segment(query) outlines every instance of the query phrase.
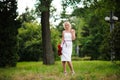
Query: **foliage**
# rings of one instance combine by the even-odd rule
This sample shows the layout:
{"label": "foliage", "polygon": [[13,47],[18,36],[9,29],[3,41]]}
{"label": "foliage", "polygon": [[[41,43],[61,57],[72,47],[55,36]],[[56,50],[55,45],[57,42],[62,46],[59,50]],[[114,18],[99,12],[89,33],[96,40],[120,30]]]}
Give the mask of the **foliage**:
{"label": "foliage", "polygon": [[[116,25],[117,24],[119,24],[119,19],[117,23],[116,21],[115,24],[115,28],[112,32],[111,34],[109,30],[108,29],[106,34],[105,32],[103,43],[105,44],[102,44],[100,48],[102,48],[102,52],[107,52],[102,55],[106,55],[107,61],[109,59],[110,60],[111,51],[109,50],[112,50],[116,53],[112,55],[116,57],[113,59],[118,60],[120,60],[120,58],[118,58],[119,56],[118,52],[119,53],[118,49],[120,49],[120,46],[118,46],[119,42],[120,42],[119,39],[118,35],[120,34],[119,29],[119,27],[120,25]],[[107,1],[105,2],[106,6],[104,4],[104,12],[108,13],[106,15],[106,16],[109,15],[110,17],[109,13],[110,15],[110,11],[113,11],[115,16],[118,16],[116,17],[120,18],[119,14],[120,10],[119,11],[118,6],[120,6],[119,2],[118,4],[119,1],[115,0],[109,0],[111,1]],[[111,46],[111,40],[113,43],[112,42],[113,46]],[[109,28],[108,24],[107,27]],[[103,47],[104,45],[104,49]]]}
{"label": "foliage", "polygon": [[1,0],[0,3],[0,67],[5,67],[16,66],[17,60],[18,60],[17,49],[18,49],[17,46],[17,40],[16,42],[17,38],[16,39],[17,32],[17,28],[18,28],[20,23],[18,23],[20,22],[16,20],[17,14],[16,10],[17,8],[17,4],[16,0]]}
{"label": "foliage", "polygon": [[[40,60],[43,59],[43,54],[42,49],[43,51],[42,45],[41,26],[37,24],[40,24],[36,22],[35,18],[35,14],[31,14],[35,11],[34,10],[30,11],[29,12],[28,7],[26,11],[26,12],[19,16],[18,19],[19,20],[20,20],[22,24],[21,28],[19,28],[18,40],[19,48],[19,53],[18,51],[20,58],[19,62],[20,61],[38,61],[40,58]],[[59,57],[57,55],[57,46],[58,42],[60,42],[59,36],[57,35],[60,35],[57,29],[55,28],[51,25],[51,29],[50,27],[51,33],[52,45],[54,53],[55,58],[58,59]]]}
{"label": "foliage", "polygon": [[72,57],[72,60],[77,61],[90,61],[91,59],[91,57],[87,56],[83,57]]}
{"label": "foliage", "polygon": [[18,61],[36,61],[40,60],[40,57],[42,60],[42,45],[41,32],[41,28],[39,24],[38,23],[34,23],[24,22],[21,27],[21,28],[18,29],[18,39],[19,49],[18,53],[20,57],[20,60]]}
{"label": "foliage", "polygon": [[73,13],[72,15],[74,16],[74,15],[79,13],[80,11],[80,13],[77,18],[78,18],[75,23],[77,28],[77,32],[76,30],[78,36],[76,37],[79,37],[78,40],[77,44],[78,42],[80,46],[80,53],[79,55],[83,57],[86,56],[90,56],[93,58],[91,59],[96,59],[98,58],[100,54],[99,52],[99,48],[98,48],[101,43],[103,36],[102,38],[103,31],[102,31],[104,27],[101,27],[102,22],[99,20],[98,19],[100,18],[93,13],[89,13],[94,10],[92,10],[88,8],[83,8],[85,9],[80,8],[78,9],[76,9]]}
{"label": "foliage", "polygon": [[57,53],[58,53],[57,46],[60,42],[61,44],[61,39],[59,35],[60,35],[60,33],[57,28],[52,27],[51,30],[51,37],[53,50],[54,52],[55,60],[59,59],[59,57]]}
{"label": "foliage", "polygon": [[35,10],[31,10],[30,12],[28,7],[26,7],[25,12],[26,13],[22,13],[22,14],[18,16],[18,21],[19,19],[21,23],[26,22],[35,22],[36,21],[36,17]]}

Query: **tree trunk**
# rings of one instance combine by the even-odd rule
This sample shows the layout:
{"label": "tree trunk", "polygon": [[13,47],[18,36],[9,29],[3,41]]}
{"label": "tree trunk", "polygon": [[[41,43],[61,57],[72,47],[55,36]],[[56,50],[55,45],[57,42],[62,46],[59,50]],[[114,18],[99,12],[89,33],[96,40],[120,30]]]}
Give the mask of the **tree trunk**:
{"label": "tree trunk", "polygon": [[43,64],[49,65],[50,64],[54,64],[54,56],[52,48],[51,40],[50,27],[49,18],[50,12],[49,7],[50,9],[50,1],[49,0],[45,1],[47,0],[41,0],[41,3],[44,8],[45,8],[41,13],[41,20],[42,32],[42,36],[43,50]]}

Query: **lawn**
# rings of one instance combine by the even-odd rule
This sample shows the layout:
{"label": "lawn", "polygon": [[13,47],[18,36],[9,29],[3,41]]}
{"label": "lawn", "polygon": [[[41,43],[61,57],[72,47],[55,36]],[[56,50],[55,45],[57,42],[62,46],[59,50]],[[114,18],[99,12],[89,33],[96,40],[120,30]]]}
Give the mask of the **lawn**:
{"label": "lawn", "polygon": [[67,65],[67,70],[68,74],[65,76],[63,73],[63,72],[62,68],[61,63],[60,61],[56,61],[54,65],[43,65],[42,62],[18,62],[16,67],[8,68],[0,68],[0,80],[120,80],[120,61],[116,62],[118,63],[116,64],[109,61],[73,61],[73,64],[76,74],[72,76],[70,73],[69,67]]}

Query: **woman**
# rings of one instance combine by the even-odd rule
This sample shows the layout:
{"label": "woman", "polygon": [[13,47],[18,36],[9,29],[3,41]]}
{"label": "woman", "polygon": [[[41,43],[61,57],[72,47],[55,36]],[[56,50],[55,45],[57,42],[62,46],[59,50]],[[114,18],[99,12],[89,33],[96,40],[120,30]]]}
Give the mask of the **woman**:
{"label": "woman", "polygon": [[65,76],[67,74],[66,69],[66,62],[67,62],[71,71],[72,75],[75,74],[71,60],[72,50],[72,40],[75,40],[76,36],[75,35],[75,30],[71,28],[71,24],[68,22],[64,22],[63,25],[64,29],[62,33],[62,44],[61,42],[62,52],[61,59],[63,67],[64,72]]}

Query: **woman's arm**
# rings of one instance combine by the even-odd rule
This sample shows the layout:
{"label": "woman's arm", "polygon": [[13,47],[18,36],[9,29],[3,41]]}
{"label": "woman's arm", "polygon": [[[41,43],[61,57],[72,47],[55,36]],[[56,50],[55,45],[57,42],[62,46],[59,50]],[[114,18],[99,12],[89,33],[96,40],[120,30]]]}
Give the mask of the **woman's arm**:
{"label": "woman's arm", "polygon": [[75,30],[73,29],[71,29],[72,39],[73,40],[75,40],[76,39]]}
{"label": "woman's arm", "polygon": [[62,33],[62,37],[61,46],[63,44],[64,40],[64,30]]}

